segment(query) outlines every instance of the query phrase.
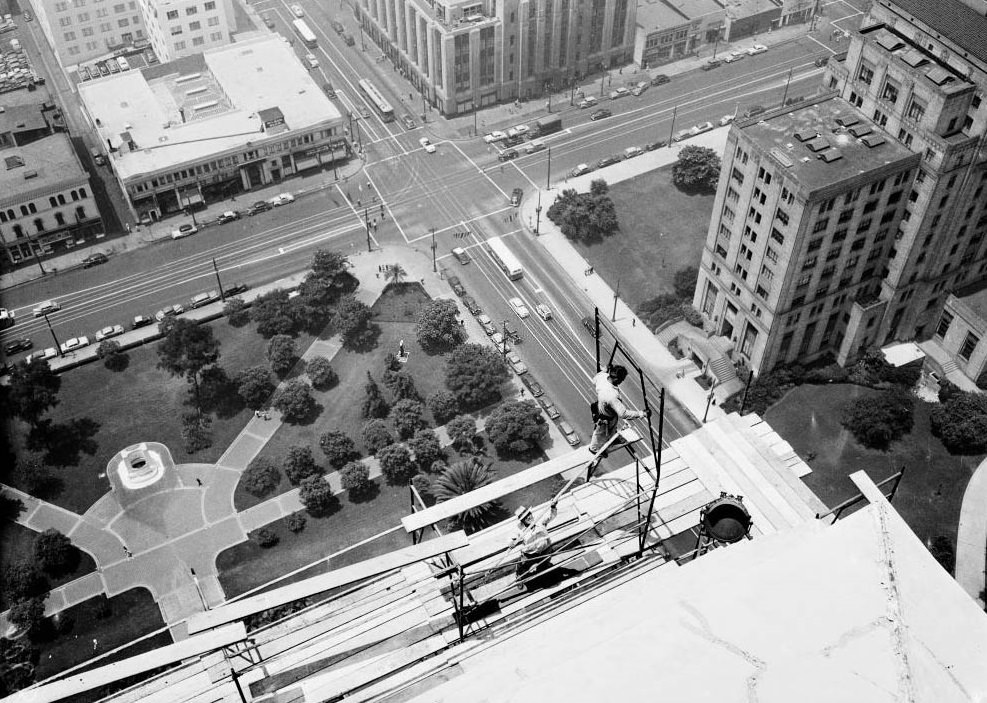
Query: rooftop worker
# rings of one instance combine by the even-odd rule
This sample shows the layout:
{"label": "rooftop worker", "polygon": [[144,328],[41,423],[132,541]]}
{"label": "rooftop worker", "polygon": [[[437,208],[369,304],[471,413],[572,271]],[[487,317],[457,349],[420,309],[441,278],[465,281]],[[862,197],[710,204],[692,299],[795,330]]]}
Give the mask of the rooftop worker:
{"label": "rooftop worker", "polygon": [[528,574],[532,575],[549,567],[550,563],[549,555],[552,544],[547,529],[547,524],[557,516],[557,501],[553,501],[550,506],[550,512],[541,520],[536,522],[531,509],[521,506],[516,510],[515,515],[519,522],[518,533],[511,542],[511,548],[521,543],[521,550],[522,559],[517,567],[516,573],[519,580],[524,578]]}
{"label": "rooftop worker", "polygon": [[623,365],[611,364],[608,369],[597,374],[593,379],[598,399],[592,406],[595,425],[589,448],[592,453],[600,455],[594,457],[587,468],[592,471],[606,455],[606,451],[600,452],[607,442],[618,430],[619,421],[645,417],[648,412],[629,410],[620,398],[618,387],[625,379],[628,372]]}

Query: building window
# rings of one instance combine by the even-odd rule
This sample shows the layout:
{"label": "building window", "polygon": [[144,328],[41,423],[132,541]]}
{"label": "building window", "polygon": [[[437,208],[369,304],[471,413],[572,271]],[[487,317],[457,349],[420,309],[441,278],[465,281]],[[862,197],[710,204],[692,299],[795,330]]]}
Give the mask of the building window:
{"label": "building window", "polygon": [[167,12],[166,16],[168,20],[177,20],[179,16],[179,14],[177,10],[171,10]]}
{"label": "building window", "polygon": [[948,312],[944,311],[938,323],[935,335],[941,338],[945,337],[953,320],[953,315]]}
{"label": "building window", "polygon": [[889,79],[885,84],[882,94],[882,99],[893,104],[895,104],[898,98],[899,92],[898,86],[891,81]]}
{"label": "building window", "polygon": [[205,41],[203,37],[199,36],[195,37],[193,37],[192,41],[192,45],[195,46],[199,46],[203,45]]}
{"label": "building window", "polygon": [[201,29],[201,24],[199,21],[189,22],[189,27],[190,31],[197,31]]}
{"label": "building window", "polygon": [[786,226],[789,222],[789,217],[787,213],[783,210],[779,208],[776,213],[776,218]]}
{"label": "building window", "polygon": [[969,359],[979,342],[979,338],[969,331],[959,352],[959,357],[966,361],[969,361]]}
{"label": "building window", "polygon": [[197,7],[195,6],[188,6],[190,7],[186,7],[186,14],[187,16],[191,16],[197,14]]}
{"label": "building window", "polygon": [[872,68],[866,64],[862,64],[860,70],[858,74],[858,79],[865,84],[870,85],[872,81],[874,76],[874,72]]}
{"label": "building window", "polygon": [[824,218],[817,221],[814,226],[813,232],[816,233],[820,232],[826,229],[828,225],[828,218]]}
{"label": "building window", "polygon": [[913,97],[906,114],[908,118],[916,122],[921,121],[924,116],[926,109],[925,104]]}

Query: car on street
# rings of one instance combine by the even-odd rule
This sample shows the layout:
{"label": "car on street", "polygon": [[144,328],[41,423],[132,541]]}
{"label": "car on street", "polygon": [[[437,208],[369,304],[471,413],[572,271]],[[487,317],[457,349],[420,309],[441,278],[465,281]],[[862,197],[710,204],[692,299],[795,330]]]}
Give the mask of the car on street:
{"label": "car on street", "polygon": [[61,308],[60,304],[55,300],[48,300],[43,302],[33,309],[33,317],[39,317],[59,311]]}
{"label": "car on street", "polygon": [[273,207],[273,205],[267,201],[257,201],[247,210],[247,215],[250,216],[271,210]]}
{"label": "car on street", "polygon": [[660,140],[659,141],[647,143],[644,147],[645,151],[653,151],[663,147],[667,146],[667,140]]}
{"label": "car on street", "polygon": [[493,131],[482,138],[488,144],[497,142],[503,140],[507,138],[507,134],[501,131]]}
{"label": "car on street", "polygon": [[733,50],[730,54],[725,55],[723,59],[724,63],[730,63],[742,60],[747,56],[747,52],[743,50]]}
{"label": "car on street", "polygon": [[633,146],[625,149],[623,153],[623,159],[630,159],[641,155],[645,152],[641,147]]}
{"label": "car on street", "polygon": [[675,134],[673,138],[673,142],[679,142],[692,136],[693,136],[691,129],[682,129]]}
{"label": "car on street", "polygon": [[707,71],[714,69],[718,67],[722,64],[722,61],[718,59],[710,59],[705,63],[701,66],[702,70]]}
{"label": "car on street", "polygon": [[514,149],[509,149],[502,152],[498,155],[498,160],[502,162],[509,161],[515,159],[519,156],[519,152]]}
{"label": "car on street", "polygon": [[268,15],[264,15],[263,20],[266,26],[271,29],[275,29],[275,24],[272,18]]}
{"label": "car on street", "polygon": [[411,130],[416,129],[417,125],[414,119],[408,114],[404,114],[401,119],[404,126],[407,130]]}
{"label": "car on street", "polygon": [[503,331],[507,339],[519,344],[522,340],[518,330],[507,320],[503,320],[502,327]]}
{"label": "car on street", "polygon": [[294,4],[291,7],[292,12],[296,18],[304,18],[304,11],[298,4]]}
{"label": "car on street", "polygon": [[542,150],[546,149],[546,145],[542,141],[538,140],[532,140],[526,145],[525,150],[526,154],[532,154]]}
{"label": "car on street", "polygon": [[630,91],[633,96],[639,96],[643,94],[650,87],[650,83],[646,81],[642,81],[633,87]]}
{"label": "car on street", "polygon": [[823,67],[827,65],[830,59],[829,55],[817,58],[814,62],[815,67]]}
{"label": "car on street", "polygon": [[613,90],[609,95],[610,99],[614,100],[629,96],[631,93],[626,87],[620,87]]}
{"label": "car on street", "polygon": [[511,307],[520,319],[525,319],[530,316],[530,312],[523,300],[519,297],[513,297],[508,300]]}
{"label": "car on street", "polygon": [[583,175],[590,172],[592,169],[586,164],[579,164],[568,172],[568,177],[575,177]]}
{"label": "car on street", "polygon": [[652,78],[651,83],[652,86],[659,86],[670,82],[671,79],[667,75],[663,74],[658,74]]}
{"label": "car on street", "polygon": [[512,128],[517,134],[522,135],[528,134],[530,130],[529,126],[525,124],[520,124],[512,126]]}
{"label": "car on street", "polygon": [[593,96],[585,96],[578,104],[579,109],[584,109],[596,106],[598,102],[597,98]]}
{"label": "car on street", "polygon": [[32,339],[26,338],[18,338],[6,343],[3,348],[5,354],[10,355],[25,350],[30,349],[33,345]]}
{"label": "car on street", "polygon": [[138,315],[133,318],[131,325],[131,329],[138,329],[152,324],[155,320],[150,317],[142,315]]}
{"label": "car on street", "polygon": [[461,265],[465,265],[470,263],[471,259],[469,255],[466,250],[460,247],[452,248],[452,253],[457,260]]}
{"label": "car on street", "polygon": [[610,155],[601,159],[597,163],[597,168],[604,168],[614,164],[618,163],[623,159],[618,155]]}
{"label": "car on street", "polygon": [[218,291],[214,290],[213,290],[195,295],[189,302],[189,309],[195,309],[219,300],[220,298]]}
{"label": "car on street", "polygon": [[477,317],[477,321],[479,322],[485,333],[489,336],[493,335],[497,331],[492,321],[488,315],[484,314],[479,314]]}
{"label": "car on street", "polygon": [[248,285],[242,282],[238,282],[224,289],[224,297],[228,298],[239,294],[248,290]]}
{"label": "car on street", "polygon": [[171,238],[175,240],[190,236],[197,233],[198,229],[196,225],[190,224],[184,224],[171,232]]}
{"label": "car on street", "polygon": [[756,44],[746,50],[748,54],[753,56],[758,54],[767,52],[769,48],[761,44]]}
{"label": "car on street", "polygon": [[726,126],[730,124],[735,120],[735,116],[731,114],[727,114],[720,118],[719,123],[720,126]]}
{"label": "car on street", "polygon": [[107,262],[108,258],[106,254],[101,252],[96,252],[85,257],[82,261],[83,268],[88,268]]}
{"label": "car on street", "polygon": [[523,191],[520,187],[512,189],[511,200],[511,204],[516,207],[520,205],[523,195]]}
{"label": "car on street", "polygon": [[431,143],[428,137],[421,137],[418,141],[422,148],[428,153],[435,153],[436,149],[435,145]]}
{"label": "car on street", "polygon": [[569,423],[565,421],[558,422],[558,427],[563,436],[570,445],[574,447],[581,445],[581,440],[577,432],[573,429]]}
{"label": "car on street", "polygon": [[37,360],[48,360],[56,357],[59,355],[58,350],[54,347],[49,347],[42,350],[37,351],[26,357],[25,361],[29,364]]}
{"label": "car on street", "polygon": [[612,116],[612,112],[607,109],[599,109],[592,113],[590,117],[590,121],[596,121],[604,119]]}
{"label": "car on street", "polygon": [[279,207],[294,202],[295,198],[290,192],[283,192],[269,199],[268,202],[275,207]]}
{"label": "car on street", "polygon": [[507,355],[507,361],[516,374],[520,376],[528,372],[528,368],[515,352],[512,352]]}
{"label": "car on street", "polygon": [[232,211],[225,211],[217,218],[216,223],[220,225],[223,224],[234,221],[239,219],[239,213]]}
{"label": "car on street", "polygon": [[467,293],[461,282],[459,278],[455,276],[450,276],[447,280],[451,288],[457,296],[462,297]]}
{"label": "car on street", "polygon": [[545,304],[540,303],[535,306],[536,313],[545,321],[552,319],[553,315],[552,310]]}
{"label": "car on street", "polygon": [[33,18],[30,12],[24,12],[23,15],[23,19],[25,22],[29,22],[33,20]]}
{"label": "car on street", "polygon": [[184,307],[180,304],[176,304],[158,311],[155,315],[155,320],[159,322],[163,320],[167,317],[177,316],[184,312]]}
{"label": "car on street", "polygon": [[561,415],[554,403],[550,399],[545,396],[543,396],[537,399],[539,403],[549,419],[554,420],[560,417]]}
{"label": "car on street", "polygon": [[336,92],[333,86],[330,82],[325,82],[322,87],[324,92],[328,98],[333,99],[337,98]]}
{"label": "car on street", "polygon": [[343,24],[337,20],[332,20],[330,24],[331,24],[332,29],[338,34],[336,35],[340,35],[346,30]]}
{"label": "car on street", "polygon": [[95,341],[100,342],[107,339],[123,334],[125,330],[122,325],[115,325],[111,326],[108,326],[101,329],[95,334]]}
{"label": "car on street", "polygon": [[538,398],[544,394],[544,390],[536,380],[529,373],[521,377],[522,381],[534,398]]}
{"label": "car on street", "polygon": [[511,347],[509,342],[501,332],[494,332],[491,336],[491,340],[498,352],[505,353],[509,351]]}
{"label": "car on street", "polygon": [[366,119],[371,118],[371,114],[370,110],[365,106],[361,105],[357,108],[360,117]]}
{"label": "car on street", "polygon": [[319,67],[319,62],[316,56],[313,53],[309,52],[305,54],[305,62],[309,70],[314,69]]}
{"label": "car on street", "polygon": [[61,346],[62,353],[65,353],[80,349],[90,344],[88,337],[84,336],[80,336],[67,339]]}
{"label": "car on street", "polygon": [[712,123],[707,121],[696,125],[690,129],[690,136],[696,136],[715,129]]}
{"label": "car on street", "polygon": [[586,316],[581,319],[581,323],[590,333],[595,338],[597,335],[596,324],[594,318],[590,316]]}
{"label": "car on street", "polygon": [[16,321],[16,316],[14,311],[11,311],[5,308],[0,308],[0,329],[5,329],[14,325]]}
{"label": "car on street", "polygon": [[463,295],[462,300],[464,305],[471,314],[476,315],[480,314],[482,311],[476,301],[472,296],[468,295]]}
{"label": "car on street", "polygon": [[750,118],[761,114],[765,112],[766,108],[760,105],[753,105],[748,108],[744,113],[744,118]]}

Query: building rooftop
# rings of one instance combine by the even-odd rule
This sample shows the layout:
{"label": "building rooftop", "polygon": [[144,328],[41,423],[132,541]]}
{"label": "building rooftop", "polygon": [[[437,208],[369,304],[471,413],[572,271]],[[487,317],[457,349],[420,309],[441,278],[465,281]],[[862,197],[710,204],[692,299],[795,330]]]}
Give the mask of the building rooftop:
{"label": "building rooftop", "polygon": [[42,112],[42,106],[39,102],[33,104],[5,106],[0,115],[0,133],[14,132],[16,133],[47,128],[47,123]]}
{"label": "building rooftop", "polygon": [[813,101],[762,114],[759,121],[746,120],[735,123],[781,170],[800,182],[807,192],[820,191],[859,175],[901,168],[906,161],[916,164],[921,158],[884,134],[852,106],[840,97],[829,95]]}
{"label": "building rooftop", "polygon": [[88,180],[88,174],[84,171],[67,134],[58,133],[22,146],[9,147],[0,152],[0,207],[9,203],[18,202],[35,197],[35,193],[47,194],[69,185],[73,186]]}
{"label": "building rooftop", "polygon": [[912,74],[933,85],[935,90],[947,95],[972,90],[975,84],[958,71],[947,62],[941,60],[927,49],[887,25],[877,24],[860,29],[860,34],[866,40],[879,47],[901,62],[908,66]]}
{"label": "building rooftop", "polygon": [[779,0],[724,0],[728,16],[735,19],[741,19],[746,17],[755,16],[771,11],[780,11],[784,4]]}
{"label": "building rooftop", "polygon": [[[124,180],[206,159],[210,154],[219,154],[247,146],[251,142],[270,138],[271,127],[282,131],[299,131],[340,119],[340,114],[301,64],[288,43],[279,38],[259,36],[153,69],[152,72],[130,71],[79,85],[80,95],[93,119],[104,145],[108,141],[119,151],[113,154],[114,167]],[[284,125],[269,125],[265,133],[259,113],[278,108],[284,117]]]}
{"label": "building rooftop", "polygon": [[725,12],[725,6],[716,0],[641,0],[638,4],[636,23],[647,31],[677,27],[707,15]]}
{"label": "building rooftop", "polygon": [[940,38],[954,43],[981,61],[987,61],[987,18],[972,8],[957,0],[876,0],[879,4],[898,14],[914,17],[932,29]]}
{"label": "building rooftop", "polygon": [[969,285],[955,291],[953,294],[959,302],[979,317],[981,321],[987,322],[987,280],[982,280]]}

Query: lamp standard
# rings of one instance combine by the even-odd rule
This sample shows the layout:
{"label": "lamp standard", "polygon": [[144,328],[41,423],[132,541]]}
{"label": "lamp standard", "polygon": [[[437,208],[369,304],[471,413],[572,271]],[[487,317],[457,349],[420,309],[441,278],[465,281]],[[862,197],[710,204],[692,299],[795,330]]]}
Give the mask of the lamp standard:
{"label": "lamp standard", "polygon": [[45,313],[44,318],[53,339],[55,343],[55,348],[58,356],[63,357],[64,355],[62,351],[61,347],[52,327],[47,313]]}
{"label": "lamp standard", "polygon": [[540,223],[540,214],[542,210],[540,190],[538,192],[538,199],[536,209],[536,222],[534,230],[534,234],[537,236],[539,235]]}
{"label": "lamp standard", "polygon": [[430,246],[432,254],[433,272],[437,272],[436,252],[435,231],[434,227],[430,228],[431,238],[431,244]]}

